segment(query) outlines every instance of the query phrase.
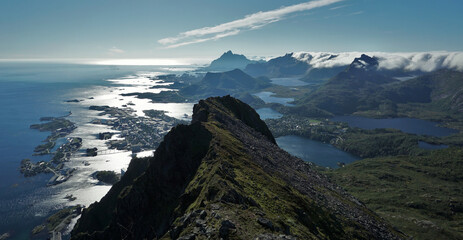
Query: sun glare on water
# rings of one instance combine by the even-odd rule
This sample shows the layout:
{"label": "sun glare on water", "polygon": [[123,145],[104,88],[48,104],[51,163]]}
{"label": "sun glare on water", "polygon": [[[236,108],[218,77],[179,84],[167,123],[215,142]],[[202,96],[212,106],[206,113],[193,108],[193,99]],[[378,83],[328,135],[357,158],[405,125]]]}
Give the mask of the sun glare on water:
{"label": "sun glare on water", "polygon": [[160,58],[157,58],[153,59],[111,59],[101,60],[93,62],[93,64],[102,65],[115,65],[136,66],[184,66],[191,65],[192,63],[186,59],[178,59]]}

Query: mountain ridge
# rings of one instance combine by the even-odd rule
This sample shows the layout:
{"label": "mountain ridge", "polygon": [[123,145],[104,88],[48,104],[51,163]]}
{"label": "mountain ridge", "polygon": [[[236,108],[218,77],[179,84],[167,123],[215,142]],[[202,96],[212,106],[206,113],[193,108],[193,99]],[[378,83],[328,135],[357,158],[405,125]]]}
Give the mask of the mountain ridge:
{"label": "mountain ridge", "polygon": [[[244,103],[229,96],[201,100],[194,108],[193,122],[189,126],[179,125],[171,130],[149,161],[149,165],[143,173],[120,191],[114,205],[110,206],[99,203],[93,204],[85,211],[72,232],[72,239],[107,239],[114,238],[137,239],[147,238],[154,239],[204,239],[208,238],[241,239],[292,239],[296,237],[303,239],[321,238],[372,239],[399,239],[404,237],[354,198],[329,181],[326,177],[315,171],[310,165],[278,148],[268,128],[255,111]],[[84,223],[94,215],[115,205],[107,225],[96,230]]]}

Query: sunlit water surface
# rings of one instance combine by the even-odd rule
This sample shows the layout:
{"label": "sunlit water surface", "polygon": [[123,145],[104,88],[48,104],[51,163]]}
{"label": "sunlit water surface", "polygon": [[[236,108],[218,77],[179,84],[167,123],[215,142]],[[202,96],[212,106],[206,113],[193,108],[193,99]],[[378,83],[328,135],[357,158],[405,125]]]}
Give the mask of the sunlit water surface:
{"label": "sunlit water surface", "polygon": [[[109,170],[119,172],[126,170],[131,158],[131,151],[111,151],[107,154],[90,157],[85,156],[85,149],[96,147],[100,150],[107,150],[106,140],[99,140],[96,135],[101,132],[116,132],[108,126],[88,123],[95,118],[109,118],[109,116],[99,116],[99,111],[87,110],[90,105],[107,105],[113,107],[121,107],[127,105],[135,110],[133,114],[142,117],[144,109],[164,110],[170,116],[187,121],[191,118],[193,103],[153,103],[148,99],[139,99],[133,96],[122,96],[123,93],[172,91],[168,83],[148,79],[157,75],[179,71],[175,68],[144,66],[117,67],[85,65],[31,63],[0,63],[0,110],[1,114],[0,127],[2,134],[0,138],[1,163],[0,174],[0,235],[8,232],[12,239],[29,239],[33,227],[43,222],[45,218],[58,209],[72,205],[81,204],[87,206],[103,197],[110,188],[109,184],[104,186],[90,176],[96,171]],[[26,179],[18,171],[21,159],[30,158],[34,161],[49,160],[52,156],[42,156],[32,157],[34,147],[42,143],[49,133],[29,129],[30,124],[39,123],[39,118],[45,116],[65,116],[69,111],[73,114],[67,118],[76,123],[78,128],[67,137],[81,137],[83,141],[82,148],[66,163],[67,167],[78,169],[67,182],[54,186],[46,187],[46,185],[52,174],[41,174]],[[78,199],[71,202],[63,197],[70,193]],[[152,149],[138,154],[138,156],[152,156]],[[80,100],[80,102],[65,102],[74,99]],[[66,139],[59,139],[57,143],[63,143]],[[151,89],[152,86],[162,86],[157,88]],[[119,138],[117,133],[112,139]],[[84,166],[87,161],[90,165]]]}

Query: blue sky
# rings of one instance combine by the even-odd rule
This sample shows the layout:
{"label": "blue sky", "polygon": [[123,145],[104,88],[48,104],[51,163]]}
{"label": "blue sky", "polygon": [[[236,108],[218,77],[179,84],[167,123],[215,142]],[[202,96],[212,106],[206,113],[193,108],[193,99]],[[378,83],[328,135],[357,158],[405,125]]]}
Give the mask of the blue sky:
{"label": "blue sky", "polygon": [[[294,51],[326,51],[333,52],[356,51],[412,52],[421,51],[463,51],[463,18],[460,13],[463,8],[463,1],[451,0],[316,0],[321,6],[308,6],[315,1],[275,0],[240,0],[228,1],[206,0],[139,0],[135,1],[117,0],[84,0],[74,1],[52,0],[3,0],[0,4],[0,59],[55,58],[162,58],[170,57],[205,58],[216,57],[228,49],[251,56],[275,56]],[[204,35],[213,26],[226,27],[224,31],[220,29]],[[234,21],[240,22],[236,28]],[[190,31],[193,35],[185,34]]]}

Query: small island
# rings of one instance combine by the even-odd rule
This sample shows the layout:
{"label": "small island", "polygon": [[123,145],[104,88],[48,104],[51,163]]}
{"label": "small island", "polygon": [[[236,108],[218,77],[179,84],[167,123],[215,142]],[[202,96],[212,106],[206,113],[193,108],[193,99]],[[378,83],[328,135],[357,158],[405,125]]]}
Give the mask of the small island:
{"label": "small island", "polygon": [[119,181],[121,176],[121,174],[117,174],[116,172],[112,171],[98,171],[94,173],[91,176],[103,183],[107,184],[112,185]]}
{"label": "small island", "polygon": [[86,155],[89,156],[97,156],[98,152],[97,153],[98,149],[99,148],[94,147],[96,148],[90,148],[86,149]]}

